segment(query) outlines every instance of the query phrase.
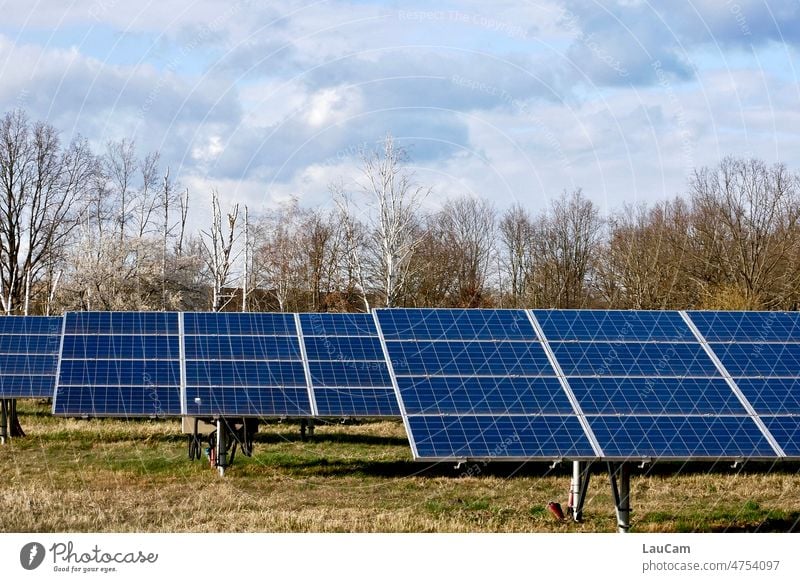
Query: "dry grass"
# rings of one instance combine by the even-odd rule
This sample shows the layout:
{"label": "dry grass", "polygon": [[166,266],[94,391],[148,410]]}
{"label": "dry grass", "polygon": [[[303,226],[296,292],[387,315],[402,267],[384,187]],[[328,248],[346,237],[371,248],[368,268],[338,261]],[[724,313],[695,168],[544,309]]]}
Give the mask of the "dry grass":
{"label": "dry grass", "polygon": [[[184,438],[176,421],[67,420],[51,418],[44,403],[21,402],[22,423],[29,436],[0,448],[0,531],[223,532],[462,532],[615,531],[611,494],[605,474],[597,472],[590,487],[583,524],[557,523],[544,507],[550,499],[565,504],[570,468],[567,464],[552,470],[538,463],[521,466],[497,465],[455,469],[452,464],[424,465],[412,462],[401,422],[389,422],[320,426],[314,442],[300,442],[296,424],[262,425],[253,459],[240,456],[223,480],[203,462],[188,462]],[[632,480],[635,531],[791,531],[800,528],[800,476],[797,465],[732,468],[727,465],[665,465],[637,471]]]}

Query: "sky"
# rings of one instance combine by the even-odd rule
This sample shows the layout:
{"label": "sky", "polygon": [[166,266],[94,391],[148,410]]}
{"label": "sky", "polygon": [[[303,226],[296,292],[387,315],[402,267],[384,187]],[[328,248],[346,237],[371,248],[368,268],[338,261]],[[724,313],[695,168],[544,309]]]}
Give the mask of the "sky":
{"label": "sky", "polygon": [[796,0],[609,0],[402,2],[382,1],[124,0],[0,0],[0,114],[18,107],[58,128],[65,140],[82,134],[101,152],[109,140],[134,139],[140,155],[155,149],[201,208],[215,187],[224,201],[246,203],[252,210],[267,209],[296,196],[306,206],[330,206],[329,184],[342,182],[348,190],[357,188],[360,150],[374,148],[388,132],[407,150],[416,181],[434,189],[426,204],[434,207],[453,195],[489,197],[501,209],[518,202],[536,212],[565,190],[580,188],[607,214],[630,202],[655,202],[684,193],[693,168],[716,165],[723,156],[756,157],[800,171],[800,78],[796,64],[800,42],[800,3]]}

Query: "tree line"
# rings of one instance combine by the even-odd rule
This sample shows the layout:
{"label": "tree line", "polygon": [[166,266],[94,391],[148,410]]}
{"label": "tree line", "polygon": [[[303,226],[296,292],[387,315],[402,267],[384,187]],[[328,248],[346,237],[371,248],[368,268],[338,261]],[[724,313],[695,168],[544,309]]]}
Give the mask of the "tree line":
{"label": "tree line", "polygon": [[389,136],[360,156],[360,173],[330,185],[331,205],[307,208],[295,200],[258,214],[239,204],[223,209],[218,191],[211,191],[211,220],[194,230],[189,227],[190,194],[170,174],[157,152],[138,157],[132,140],[111,141],[97,152],[80,136],[65,144],[54,127],[15,110],[0,118],[0,310],[6,314],[59,313],[66,310],[129,310],[364,311],[376,306],[673,309],[797,309],[800,304],[800,177],[784,165],[731,157],[693,172],[682,195],[664,202],[629,204],[606,216],[580,189],[563,192],[535,213],[520,202],[500,210],[487,198],[467,195],[450,198],[434,207],[432,190],[416,180],[405,151]]}

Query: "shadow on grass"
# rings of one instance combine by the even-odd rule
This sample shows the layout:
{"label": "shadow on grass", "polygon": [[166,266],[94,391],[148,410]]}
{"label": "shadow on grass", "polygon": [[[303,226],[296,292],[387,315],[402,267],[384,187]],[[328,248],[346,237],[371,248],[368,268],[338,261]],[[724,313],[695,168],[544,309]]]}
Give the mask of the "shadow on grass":
{"label": "shadow on grass", "polygon": [[254,438],[254,442],[265,444],[274,444],[288,442],[304,442],[312,447],[315,443],[324,444],[349,444],[383,446],[395,446],[408,447],[408,440],[402,437],[356,434],[341,433],[329,434],[318,432],[311,438],[303,439],[298,432],[294,432],[278,433],[271,432],[267,433],[257,433]]}
{"label": "shadow on grass", "polygon": [[769,517],[760,523],[755,524],[720,526],[711,527],[708,531],[712,533],[800,533],[800,512],[791,512],[786,517],[774,518]]}

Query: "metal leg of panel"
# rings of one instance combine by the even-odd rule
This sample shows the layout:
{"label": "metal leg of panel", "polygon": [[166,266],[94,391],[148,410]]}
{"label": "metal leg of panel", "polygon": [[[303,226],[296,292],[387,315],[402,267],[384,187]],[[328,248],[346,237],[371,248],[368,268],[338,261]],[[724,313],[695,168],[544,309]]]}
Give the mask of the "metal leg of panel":
{"label": "metal leg of panel", "polygon": [[220,476],[224,476],[227,465],[227,442],[228,438],[227,431],[227,425],[224,419],[220,418],[217,421],[217,443],[216,441],[217,450],[216,459],[218,471]]}
{"label": "metal leg of panel", "polygon": [[583,522],[583,517],[582,513],[590,479],[590,474],[589,470],[591,465],[589,462],[573,461],[573,474],[570,489],[570,494],[568,507],[569,512],[575,522]]}
{"label": "metal leg of panel", "polygon": [[627,533],[630,529],[630,464],[624,462],[614,465],[609,463],[609,469],[613,498],[614,498],[618,528],[618,533]]}
{"label": "metal leg of panel", "polygon": [[8,436],[8,415],[7,400],[3,399],[0,402],[0,444],[5,444],[7,440]]}

